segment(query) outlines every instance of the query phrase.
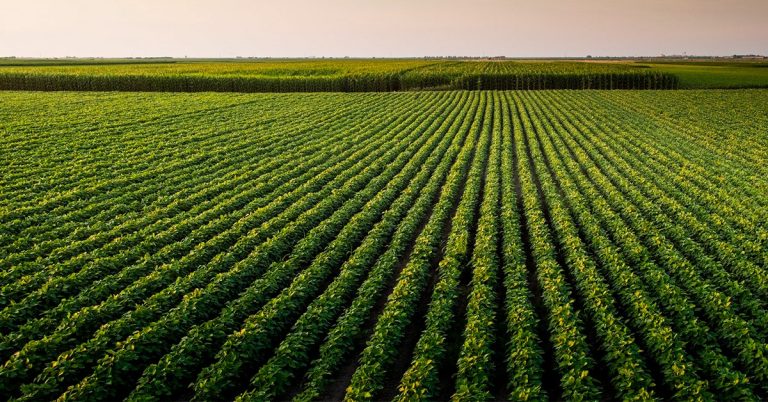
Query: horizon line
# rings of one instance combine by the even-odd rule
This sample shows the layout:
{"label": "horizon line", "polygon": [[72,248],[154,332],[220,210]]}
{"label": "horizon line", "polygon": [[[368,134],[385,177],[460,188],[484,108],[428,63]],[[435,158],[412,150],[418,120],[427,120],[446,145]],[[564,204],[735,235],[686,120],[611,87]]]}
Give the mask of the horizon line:
{"label": "horizon line", "polygon": [[150,56],[28,56],[11,55],[7,56],[0,56],[0,59],[55,60],[78,59],[181,59],[208,59],[212,60],[243,59],[448,59],[521,59],[525,60],[546,59],[552,60],[565,59],[636,59],[659,58],[723,58],[746,57],[768,57],[759,53],[735,53],[724,55],[691,54],[633,55],[599,55],[567,56],[518,56],[496,55],[462,55],[440,56],[431,55],[419,56],[303,56]]}

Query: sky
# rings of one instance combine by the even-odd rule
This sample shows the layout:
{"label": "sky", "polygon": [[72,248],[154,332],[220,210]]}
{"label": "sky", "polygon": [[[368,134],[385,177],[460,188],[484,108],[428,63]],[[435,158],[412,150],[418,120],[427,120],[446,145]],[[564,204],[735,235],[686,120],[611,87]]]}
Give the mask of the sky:
{"label": "sky", "polygon": [[524,57],[647,56],[666,54],[726,55],[755,53],[768,54],[768,0],[359,0],[0,0],[0,56],[35,57],[146,57],[150,56],[197,57],[345,57],[497,56]]}

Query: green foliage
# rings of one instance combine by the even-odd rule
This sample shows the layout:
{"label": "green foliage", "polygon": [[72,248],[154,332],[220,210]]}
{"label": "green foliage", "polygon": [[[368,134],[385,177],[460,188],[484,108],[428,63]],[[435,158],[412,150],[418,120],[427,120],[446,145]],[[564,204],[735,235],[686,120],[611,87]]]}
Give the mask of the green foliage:
{"label": "green foliage", "polygon": [[[0,394],[12,400],[314,400],[323,398],[421,400],[587,400],[604,399],[761,400],[768,391],[768,171],[767,90],[728,91],[438,91],[385,94],[178,94],[1,92],[0,101]],[[460,62],[420,66],[424,71],[462,69]],[[490,62],[477,68],[503,69]],[[317,75],[336,73],[317,67]]]}
{"label": "green foliage", "polygon": [[694,89],[717,88],[725,89],[744,88],[768,88],[768,63],[764,62],[679,62],[660,63],[642,63],[648,66],[654,71],[666,74],[671,74],[677,77],[679,81],[679,89]]}
{"label": "green foliage", "polygon": [[327,60],[241,61],[215,62],[211,61],[119,64],[106,62],[90,64],[27,64],[0,66],[0,89],[11,90],[80,91],[245,92],[383,92],[431,89],[461,89],[476,90],[499,89],[673,89],[677,87],[677,76],[630,64],[569,62],[492,61],[392,60],[360,60]]}

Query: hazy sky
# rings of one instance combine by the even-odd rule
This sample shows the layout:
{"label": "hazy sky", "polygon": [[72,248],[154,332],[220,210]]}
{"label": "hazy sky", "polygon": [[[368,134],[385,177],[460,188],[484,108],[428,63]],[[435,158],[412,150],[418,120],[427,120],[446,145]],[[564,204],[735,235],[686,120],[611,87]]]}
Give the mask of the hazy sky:
{"label": "hazy sky", "polygon": [[722,55],[738,53],[768,53],[768,0],[373,0],[0,0],[0,56],[175,56],[206,57],[261,56],[357,56],[494,55],[519,56],[651,55],[680,53]]}

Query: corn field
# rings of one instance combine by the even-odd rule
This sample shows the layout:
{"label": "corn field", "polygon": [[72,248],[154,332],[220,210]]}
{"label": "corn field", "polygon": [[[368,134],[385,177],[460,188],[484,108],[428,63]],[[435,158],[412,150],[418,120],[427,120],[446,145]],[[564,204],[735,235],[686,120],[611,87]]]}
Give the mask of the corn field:
{"label": "corn field", "polygon": [[433,89],[445,90],[578,89],[677,89],[679,79],[673,74],[657,71],[641,65],[552,61],[456,61],[434,60],[345,60],[307,61],[287,60],[267,62],[173,62],[155,63],[141,62],[120,64],[107,62],[88,64],[36,64],[0,66],[0,90],[77,91],[243,92],[384,92]]}

